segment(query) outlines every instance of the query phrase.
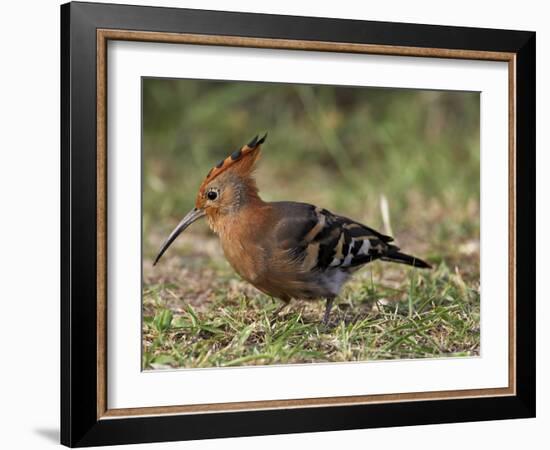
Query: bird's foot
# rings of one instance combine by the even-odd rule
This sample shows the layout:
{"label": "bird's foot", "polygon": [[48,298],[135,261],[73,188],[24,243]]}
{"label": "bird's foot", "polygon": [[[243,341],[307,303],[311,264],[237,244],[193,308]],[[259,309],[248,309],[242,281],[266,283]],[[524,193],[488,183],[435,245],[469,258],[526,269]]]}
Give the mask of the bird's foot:
{"label": "bird's foot", "polygon": [[322,322],[325,327],[327,327],[329,322],[330,313],[333,305],[334,299],[335,298],[327,298],[324,316]]}

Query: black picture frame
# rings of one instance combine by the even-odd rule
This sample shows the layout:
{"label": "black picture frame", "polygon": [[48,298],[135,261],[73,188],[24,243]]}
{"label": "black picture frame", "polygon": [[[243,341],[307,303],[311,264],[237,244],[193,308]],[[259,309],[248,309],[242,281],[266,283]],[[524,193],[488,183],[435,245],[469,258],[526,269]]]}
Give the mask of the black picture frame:
{"label": "black picture frame", "polygon": [[[533,32],[257,14],[77,2],[61,5],[61,374],[61,443],[70,447],[306,432],[535,417],[535,36]],[[97,96],[96,63],[98,29],[129,30],[363,44],[515,53],[516,57],[516,125],[515,129],[516,167],[516,362],[515,366],[516,394],[511,396],[364,404],[199,414],[180,414],[109,419],[98,418],[97,367],[98,353],[97,312],[97,167],[96,106]]]}

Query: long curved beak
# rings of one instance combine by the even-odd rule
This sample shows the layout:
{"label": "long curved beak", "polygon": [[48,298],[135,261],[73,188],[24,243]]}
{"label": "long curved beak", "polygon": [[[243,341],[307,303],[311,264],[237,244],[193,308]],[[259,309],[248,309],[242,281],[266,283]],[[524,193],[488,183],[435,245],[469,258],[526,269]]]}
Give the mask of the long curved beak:
{"label": "long curved beak", "polygon": [[157,265],[156,264],[168,248],[172,243],[179,235],[182,232],[190,225],[197,220],[201,218],[205,215],[205,210],[197,208],[193,208],[180,222],[171,233],[165,241],[162,246],[153,264],[153,265]]}

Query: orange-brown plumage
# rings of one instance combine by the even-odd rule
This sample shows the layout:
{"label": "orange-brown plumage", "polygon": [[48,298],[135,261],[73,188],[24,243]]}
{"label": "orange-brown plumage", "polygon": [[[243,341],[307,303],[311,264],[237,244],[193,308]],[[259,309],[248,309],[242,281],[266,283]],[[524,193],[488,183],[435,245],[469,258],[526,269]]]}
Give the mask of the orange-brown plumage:
{"label": "orange-brown plumage", "polygon": [[220,162],[209,172],[199,188],[194,209],[188,213],[165,241],[156,259],[154,265],[178,235],[194,221],[205,216],[211,229],[219,236],[224,253],[228,261],[240,276],[264,293],[287,302],[291,299],[328,299],[323,321],[327,322],[333,300],[352,273],[364,264],[377,259],[402,263],[424,268],[431,267],[422,260],[400,252],[398,247],[390,243],[393,239],[355,221],[309,204],[293,202],[265,202],[260,198],[253,172],[260,155],[260,148],[265,140],[265,136],[260,139],[256,138]]}
{"label": "orange-brown plumage", "polygon": [[258,141],[257,137],[241,148],[222,160],[214,167],[210,170],[199,188],[196,201],[196,208],[204,204],[204,195],[207,188],[215,179],[229,170],[231,174],[240,178],[243,183],[248,183],[251,188],[257,192],[256,184],[252,175],[257,161],[260,155],[260,148],[262,144],[267,136],[267,134]]}

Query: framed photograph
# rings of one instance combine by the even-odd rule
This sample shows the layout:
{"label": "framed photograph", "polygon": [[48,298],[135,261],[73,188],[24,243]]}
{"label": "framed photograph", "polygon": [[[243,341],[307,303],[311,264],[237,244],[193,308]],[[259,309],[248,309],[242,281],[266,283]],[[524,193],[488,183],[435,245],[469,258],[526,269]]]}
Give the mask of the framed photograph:
{"label": "framed photograph", "polygon": [[61,171],[62,177],[61,440],[66,446],[85,446],[535,417],[535,182],[535,32],[85,3],[71,3],[61,6]]}

